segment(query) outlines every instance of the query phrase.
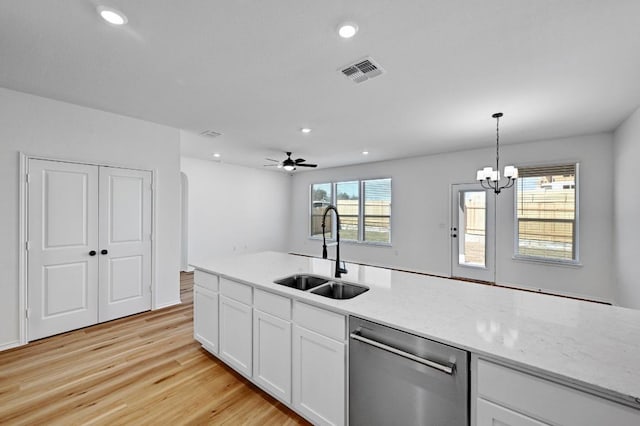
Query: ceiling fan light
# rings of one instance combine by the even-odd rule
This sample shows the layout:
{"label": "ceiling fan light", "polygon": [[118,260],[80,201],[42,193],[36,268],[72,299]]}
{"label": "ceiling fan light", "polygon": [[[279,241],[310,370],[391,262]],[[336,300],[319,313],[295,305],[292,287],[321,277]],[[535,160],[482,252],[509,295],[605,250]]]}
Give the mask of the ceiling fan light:
{"label": "ceiling fan light", "polygon": [[291,165],[284,165],[283,168],[287,171],[291,171],[295,170],[295,166]]}

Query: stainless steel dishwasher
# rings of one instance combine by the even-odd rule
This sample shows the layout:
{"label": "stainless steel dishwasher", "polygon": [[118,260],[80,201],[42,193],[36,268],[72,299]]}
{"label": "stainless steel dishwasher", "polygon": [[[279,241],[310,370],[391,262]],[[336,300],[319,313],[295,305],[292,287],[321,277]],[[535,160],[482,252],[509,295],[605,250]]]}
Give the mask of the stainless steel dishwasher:
{"label": "stainless steel dishwasher", "polygon": [[469,422],[469,352],[355,317],[350,317],[349,322],[350,337],[349,342],[349,422],[351,426],[375,425],[467,426]]}

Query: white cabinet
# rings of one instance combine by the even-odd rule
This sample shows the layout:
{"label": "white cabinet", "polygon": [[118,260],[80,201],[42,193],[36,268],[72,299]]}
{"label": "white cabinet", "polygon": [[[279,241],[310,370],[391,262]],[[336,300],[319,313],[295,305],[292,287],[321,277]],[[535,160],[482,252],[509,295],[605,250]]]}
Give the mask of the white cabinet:
{"label": "white cabinet", "polygon": [[538,421],[529,417],[503,407],[492,403],[481,398],[479,398],[477,404],[477,418],[476,425],[483,425],[528,426],[546,426],[547,424]]}
{"label": "white cabinet", "polygon": [[[345,316],[300,303],[295,303],[294,308],[293,353],[292,375],[293,379],[293,405],[296,410],[316,424],[329,425],[345,425],[345,396],[346,378],[345,374],[346,354],[346,344],[344,338],[346,323]],[[324,329],[325,335],[308,329],[298,324],[312,325],[317,329]]]}
{"label": "white cabinet", "polygon": [[627,406],[536,375],[479,358],[474,358],[474,365],[477,369],[477,378],[474,386],[476,390],[476,426],[491,426],[496,424],[512,426],[530,425],[597,426],[603,425],[630,426],[640,425],[640,411]]}
{"label": "white cabinet", "polygon": [[194,338],[208,351],[214,354],[218,354],[218,294],[210,290],[196,285],[194,288]]}
{"label": "white cabinet", "polygon": [[213,354],[218,354],[219,347],[218,343],[219,323],[218,308],[219,298],[218,291],[219,287],[217,275],[207,273],[200,271],[194,271],[194,338],[208,351]]}
{"label": "white cabinet", "polygon": [[256,309],[254,313],[254,354],[253,358],[254,368],[254,381],[288,404],[291,402],[291,322],[282,319]]}
{"label": "white cabinet", "polygon": [[220,357],[238,371],[250,377],[252,373],[252,307],[232,299],[224,295],[224,287],[220,296],[219,303],[220,312],[219,321],[219,330],[220,346],[219,353]]}
{"label": "white cabinet", "polygon": [[346,317],[309,304],[293,301],[288,297],[276,294],[239,282],[198,270],[194,277],[194,336],[208,351],[215,354],[227,364],[313,423],[319,425],[344,425],[346,421]]}

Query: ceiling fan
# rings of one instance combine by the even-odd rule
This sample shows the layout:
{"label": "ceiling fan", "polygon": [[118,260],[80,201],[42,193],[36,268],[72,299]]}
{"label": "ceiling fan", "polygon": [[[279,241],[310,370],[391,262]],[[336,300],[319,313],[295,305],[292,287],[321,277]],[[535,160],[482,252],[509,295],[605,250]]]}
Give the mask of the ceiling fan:
{"label": "ceiling fan", "polygon": [[288,171],[296,170],[297,167],[313,167],[313,168],[317,167],[317,164],[307,164],[305,159],[300,158],[293,160],[291,157],[292,152],[286,152],[287,156],[285,160],[280,161],[269,158],[265,159],[273,162],[277,164],[268,164],[264,165],[265,167],[276,166],[279,168],[283,168]]}

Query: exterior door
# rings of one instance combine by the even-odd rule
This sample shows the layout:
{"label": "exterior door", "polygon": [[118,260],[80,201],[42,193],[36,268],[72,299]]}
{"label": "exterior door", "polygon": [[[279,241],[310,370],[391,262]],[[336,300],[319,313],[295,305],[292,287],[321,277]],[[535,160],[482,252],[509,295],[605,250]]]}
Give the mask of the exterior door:
{"label": "exterior door", "polygon": [[100,167],[99,200],[100,207],[99,234],[100,285],[99,290],[99,321],[103,322],[151,309],[151,172],[144,171],[105,167]]}
{"label": "exterior door", "polygon": [[28,287],[27,291],[28,311],[28,339],[33,340],[73,329],[95,324],[98,318],[98,257],[95,252],[98,246],[98,168],[94,166],[32,159],[29,163],[28,188]]}
{"label": "exterior door", "polygon": [[451,276],[486,281],[495,282],[495,197],[493,193],[484,189],[478,184],[453,184],[452,189],[452,224],[450,229],[451,233]]}

